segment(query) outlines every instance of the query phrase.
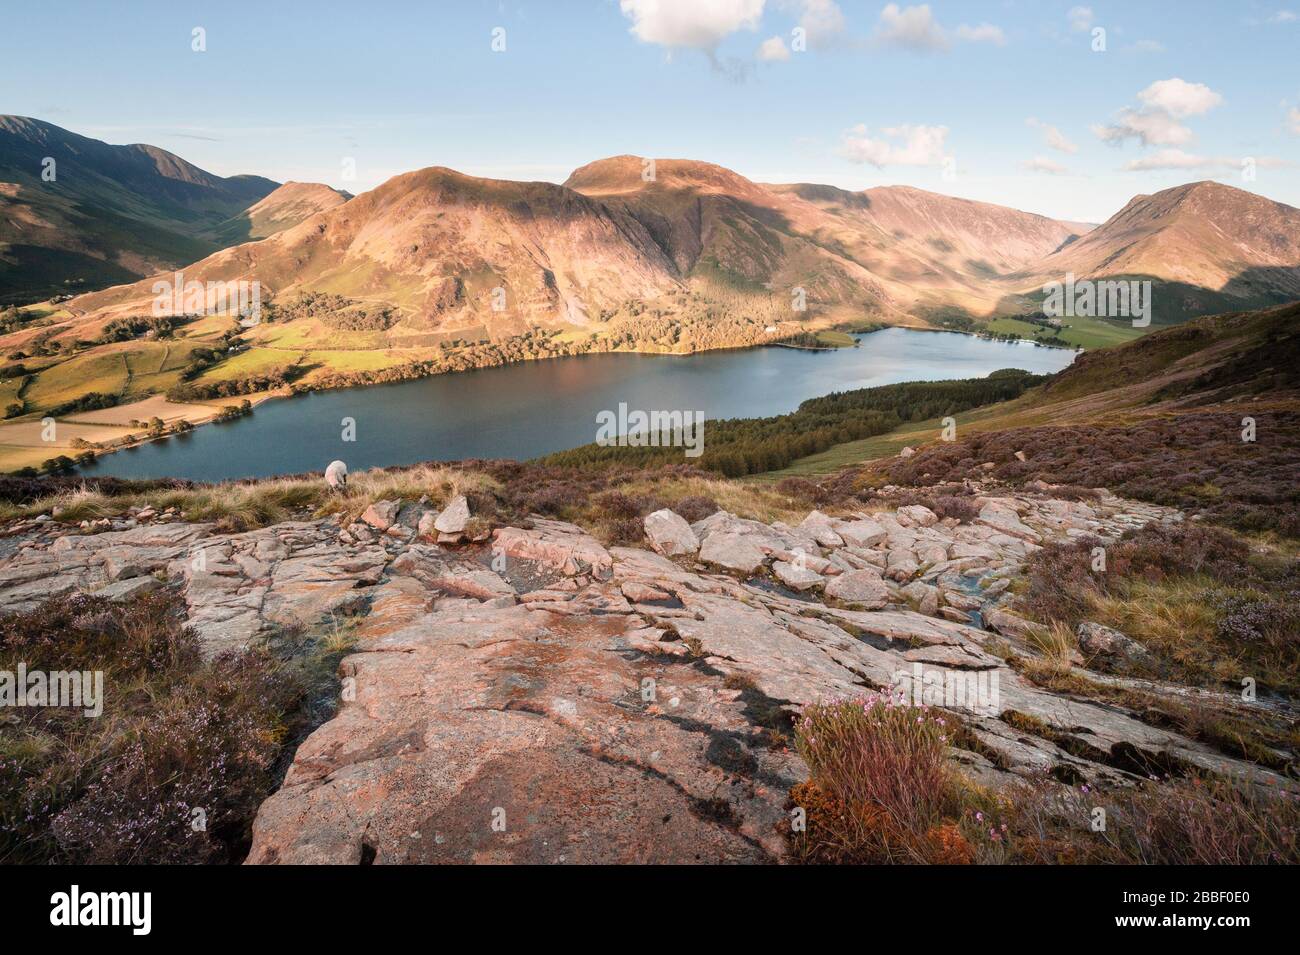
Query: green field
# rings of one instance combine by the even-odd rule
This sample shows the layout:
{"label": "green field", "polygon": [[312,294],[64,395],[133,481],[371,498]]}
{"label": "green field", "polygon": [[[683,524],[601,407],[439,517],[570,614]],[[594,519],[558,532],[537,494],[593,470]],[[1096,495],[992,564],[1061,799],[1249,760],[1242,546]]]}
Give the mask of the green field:
{"label": "green field", "polygon": [[827,330],[816,332],[816,338],[821,344],[832,347],[852,347],[858,344],[856,340],[850,334],[841,331]]}
{"label": "green field", "polygon": [[[1123,343],[1141,336],[1145,330],[1134,327],[1130,324],[1113,322],[1102,319],[1077,317],[1063,320],[1063,324],[1058,334],[1068,344],[1089,349],[1099,348]],[[1015,334],[1026,339],[1049,338],[1048,331],[1040,326],[1014,318],[999,318],[987,323],[988,330],[999,334]]]}

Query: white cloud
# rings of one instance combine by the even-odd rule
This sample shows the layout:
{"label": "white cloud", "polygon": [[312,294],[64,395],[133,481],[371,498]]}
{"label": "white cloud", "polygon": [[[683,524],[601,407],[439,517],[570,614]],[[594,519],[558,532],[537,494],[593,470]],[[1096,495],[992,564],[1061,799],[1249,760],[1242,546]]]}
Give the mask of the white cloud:
{"label": "white cloud", "polygon": [[940,26],[933,16],[928,4],[903,8],[891,2],[882,9],[875,33],[876,39],[880,42],[919,52],[939,51],[948,49],[949,43]]}
{"label": "white cloud", "polygon": [[1079,149],[1078,145],[1071,141],[1056,127],[1032,117],[1026,120],[1027,125],[1043,131],[1046,144],[1052,148],[1065,153],[1075,153]]}
{"label": "white cloud", "polygon": [[1269,18],[1269,22],[1274,23],[1287,23],[1297,21],[1300,17],[1295,12],[1288,10],[1280,10]]}
{"label": "white cloud", "polygon": [[1068,11],[1067,18],[1073,31],[1077,32],[1087,32],[1091,27],[1094,15],[1091,7],[1081,6],[1075,6]]}
{"label": "white cloud", "polygon": [[1022,163],[1023,167],[1028,171],[1053,175],[1066,175],[1070,172],[1065,166],[1049,158],[1041,156],[1037,156]]}
{"label": "white cloud", "polygon": [[1144,146],[1178,146],[1188,143],[1193,137],[1192,131],[1180,122],[1180,118],[1204,114],[1223,102],[1223,97],[1204,84],[1187,82],[1177,77],[1154,82],[1136,95],[1144,105],[1138,108],[1126,107],[1119,112],[1115,122],[1108,125],[1093,125],[1092,131],[1105,142],[1118,145],[1130,138],[1136,139]]}
{"label": "white cloud", "polygon": [[782,37],[777,35],[764,41],[759,47],[756,55],[759,60],[770,62],[780,62],[787,61],[791,58],[791,54]]}
{"label": "white cloud", "polygon": [[805,31],[808,43],[815,48],[831,45],[845,32],[846,24],[842,11],[834,0],[802,0],[802,12],[799,24]]}
{"label": "white cloud", "polygon": [[620,11],[632,21],[631,32],[644,42],[675,48],[691,48],[711,52],[727,36],[738,30],[757,30],[766,0],[652,0],[620,0]]}
{"label": "white cloud", "polygon": [[1192,137],[1191,130],[1179,123],[1167,112],[1157,109],[1138,110],[1126,108],[1121,110],[1115,123],[1107,125],[1094,125],[1091,130],[1101,139],[1109,144],[1119,145],[1129,138],[1137,139],[1145,146],[1174,146],[1187,143]]}
{"label": "white cloud", "polygon": [[[875,41],[880,44],[894,46],[916,52],[947,51],[951,44],[948,34],[935,18],[928,4],[900,8],[897,3],[890,3],[882,9],[874,35]],[[963,24],[955,29],[956,39],[966,42],[986,42],[1001,46],[1007,42],[1001,27],[985,22],[975,26]]]}
{"label": "white cloud", "polygon": [[884,138],[869,138],[867,126],[859,124],[844,134],[842,147],[843,155],[851,161],[870,164],[880,168],[891,165],[916,166],[938,166],[947,158],[944,153],[948,127],[904,124],[900,126],[885,128],[880,131]]}
{"label": "white cloud", "polygon": [[989,42],[999,46],[1006,45],[1005,35],[1000,27],[986,23],[981,23],[977,26],[961,25],[956,30],[958,38],[970,42]]}
{"label": "white cloud", "polygon": [[1223,102],[1222,95],[1199,83],[1189,83],[1177,77],[1169,79],[1157,81],[1138,93],[1138,98],[1149,107],[1162,110],[1177,118],[1203,114]]}

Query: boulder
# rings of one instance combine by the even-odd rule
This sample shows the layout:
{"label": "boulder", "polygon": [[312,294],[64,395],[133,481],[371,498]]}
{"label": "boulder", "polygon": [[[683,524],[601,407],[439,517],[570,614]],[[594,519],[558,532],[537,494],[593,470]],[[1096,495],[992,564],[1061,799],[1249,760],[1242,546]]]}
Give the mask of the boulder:
{"label": "boulder", "polygon": [[371,527],[381,532],[386,531],[397,519],[401,507],[400,502],[391,500],[373,502],[362,514],[360,520]]}
{"label": "boulder", "polygon": [[886,568],[887,576],[901,583],[910,580],[919,570],[919,564],[910,550],[899,548],[889,550]]}
{"label": "boulder", "polygon": [[462,494],[453,498],[441,512],[434,521],[433,526],[440,534],[451,535],[458,535],[463,533],[470,519],[470,510],[466,497]]}
{"label": "boulder", "polygon": [[811,589],[824,582],[824,577],[805,566],[795,563],[778,560],[773,563],[772,568],[775,575],[787,586],[796,591],[803,591]]}
{"label": "boulder", "polygon": [[1076,630],[1080,650],[1090,657],[1100,657],[1113,664],[1124,664],[1140,662],[1150,657],[1147,649],[1139,643],[1118,630],[1092,621],[1084,621],[1079,624]]}
{"label": "boulder", "polygon": [[1018,513],[1005,503],[989,501],[982,507],[977,520],[981,523],[1011,537],[1034,542],[1038,542],[1041,538],[1039,534],[1022,522]]}
{"label": "boulder", "polygon": [[939,589],[932,585],[916,581],[901,588],[901,593],[910,600],[916,603],[919,612],[928,616],[933,616],[937,614],[939,605]]}
{"label": "boulder", "polygon": [[655,551],[666,556],[672,556],[693,554],[699,550],[700,544],[699,539],[686,520],[672,510],[666,508],[654,512],[646,516],[643,523],[646,536]]}
{"label": "boulder", "polygon": [[434,510],[429,510],[422,514],[417,525],[416,532],[419,537],[427,539],[433,539],[437,534],[435,524],[439,516],[439,512]]}
{"label": "boulder", "polygon": [[899,507],[897,511],[901,523],[924,527],[932,526],[938,522],[938,516],[926,506],[916,504]]}
{"label": "boulder", "polygon": [[812,510],[798,526],[803,531],[811,535],[818,545],[831,548],[843,546],[844,540],[834,529],[834,521],[828,516],[817,510]]}
{"label": "boulder", "polygon": [[708,535],[700,549],[699,556],[701,560],[741,573],[750,574],[758,570],[765,561],[764,551],[744,533],[730,532],[715,532]]}
{"label": "boulder", "polygon": [[878,609],[885,606],[889,599],[889,590],[883,579],[872,570],[856,570],[844,573],[831,579],[827,584],[825,590],[826,595],[845,603],[871,609]]}
{"label": "boulder", "polygon": [[96,591],[94,595],[105,598],[115,603],[124,603],[139,595],[163,589],[163,583],[153,576],[139,576],[116,581]]}
{"label": "boulder", "polygon": [[868,519],[860,519],[853,521],[841,521],[835,525],[834,530],[843,540],[846,544],[862,548],[871,547],[885,541],[888,535],[886,529],[878,522]]}
{"label": "boulder", "polygon": [[511,559],[529,561],[549,570],[568,576],[587,574],[598,580],[607,580],[611,576],[613,561],[609,552],[597,541],[572,524],[535,518],[531,529],[507,527],[493,531],[493,552]]}
{"label": "boulder", "polygon": [[148,571],[138,563],[128,557],[116,554],[109,554],[105,558],[103,567],[106,578],[111,581],[117,581],[144,576]]}
{"label": "boulder", "polygon": [[984,618],[988,625],[1002,635],[1024,640],[1044,632],[1042,625],[1033,622],[1001,608],[993,608],[984,613]]}

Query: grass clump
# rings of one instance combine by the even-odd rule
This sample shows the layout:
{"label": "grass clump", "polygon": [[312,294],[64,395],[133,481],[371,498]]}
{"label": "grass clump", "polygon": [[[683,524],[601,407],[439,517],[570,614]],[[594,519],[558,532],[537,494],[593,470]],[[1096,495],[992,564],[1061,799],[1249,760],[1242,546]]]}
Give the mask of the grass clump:
{"label": "grass clump", "polygon": [[1021,595],[1026,611],[1063,636],[1086,619],[1119,629],[1150,651],[1151,659],[1130,669],[1141,675],[1200,684],[1240,685],[1242,677],[1253,677],[1260,686],[1292,693],[1300,690],[1300,565],[1285,549],[1252,548],[1244,538],[1224,529],[1191,524],[1168,526],[1150,524],[1105,547],[1105,570],[1094,569],[1097,539],[1085,539],[1065,544],[1049,544],[1031,556],[1024,573],[1028,584]]}
{"label": "grass clump", "polygon": [[[808,765],[811,779],[792,795],[797,804],[806,801],[807,832],[795,838],[796,855],[806,862],[931,862],[932,848],[928,834],[943,823],[942,813],[951,778],[945,755],[950,733],[946,718],[935,711],[903,704],[889,691],[862,698],[810,705],[796,725],[795,747]],[[960,837],[950,833],[939,840],[951,847]]]}
{"label": "grass clump", "polygon": [[[1142,780],[1101,791],[1087,784],[1064,784],[1046,773],[1031,779],[1017,779],[995,793],[976,784],[947,762],[948,747],[970,734],[956,716],[902,703],[888,691],[861,699],[810,705],[796,725],[795,747],[809,765],[810,779],[791,788],[791,802],[806,813],[806,828],[788,835],[793,858],[804,863],[1072,864],[1292,864],[1300,860],[1300,797],[1251,782],[1196,775],[1176,779]],[[1028,732],[1051,735],[1052,728],[1016,713],[1009,722]]]}

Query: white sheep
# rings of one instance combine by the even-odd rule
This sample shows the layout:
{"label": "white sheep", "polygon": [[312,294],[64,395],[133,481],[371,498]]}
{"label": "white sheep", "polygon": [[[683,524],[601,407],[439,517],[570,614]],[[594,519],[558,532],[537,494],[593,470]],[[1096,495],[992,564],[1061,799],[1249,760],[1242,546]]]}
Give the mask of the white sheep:
{"label": "white sheep", "polygon": [[337,491],[345,489],[347,484],[347,466],[342,460],[334,460],[326,469],[324,474],[326,483],[330,486],[330,488]]}

